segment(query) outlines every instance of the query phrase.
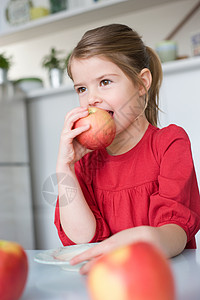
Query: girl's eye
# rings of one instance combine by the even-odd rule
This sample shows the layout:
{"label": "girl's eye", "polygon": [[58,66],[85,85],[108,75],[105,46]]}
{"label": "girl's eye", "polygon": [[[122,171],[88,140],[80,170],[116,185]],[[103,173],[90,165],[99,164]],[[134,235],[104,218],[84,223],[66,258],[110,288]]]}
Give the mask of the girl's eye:
{"label": "girl's eye", "polygon": [[101,86],[105,86],[110,84],[111,82],[111,80],[105,79],[101,81],[100,84]]}
{"label": "girl's eye", "polygon": [[80,87],[78,88],[77,89],[77,93],[82,93],[86,91],[86,88],[84,87]]}

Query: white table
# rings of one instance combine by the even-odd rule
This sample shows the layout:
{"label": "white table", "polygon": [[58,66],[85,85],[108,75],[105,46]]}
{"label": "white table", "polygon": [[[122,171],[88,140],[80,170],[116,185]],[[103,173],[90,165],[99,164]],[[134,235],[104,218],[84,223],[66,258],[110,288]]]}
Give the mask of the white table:
{"label": "white table", "polygon": [[[81,276],[78,272],[66,271],[57,266],[39,264],[33,261],[36,253],[42,251],[36,250],[26,250],[29,261],[29,276],[25,290],[21,300],[89,300],[89,297],[86,286],[86,276]],[[200,250],[184,250],[184,252],[178,256],[170,260],[175,280],[177,292],[177,300],[200,300]]]}
{"label": "white table", "polygon": [[29,264],[29,274],[28,279],[25,290],[21,299],[19,300],[88,300],[89,298],[86,287],[86,276],[81,276],[78,272],[72,271],[65,271],[59,266],[40,264],[34,261],[34,256],[42,250],[27,250],[26,252],[28,256]]}

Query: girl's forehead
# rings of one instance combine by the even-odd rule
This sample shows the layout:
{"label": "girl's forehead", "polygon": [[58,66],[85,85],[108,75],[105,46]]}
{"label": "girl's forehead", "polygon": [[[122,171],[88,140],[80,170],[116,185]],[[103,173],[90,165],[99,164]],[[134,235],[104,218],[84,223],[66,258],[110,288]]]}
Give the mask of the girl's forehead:
{"label": "girl's forehead", "polygon": [[86,70],[92,69],[90,70],[94,69],[94,71],[106,69],[104,70],[112,70],[119,71],[120,69],[116,64],[107,58],[103,56],[92,56],[94,57],[82,58],[73,58],[71,62],[71,67],[72,73],[74,69],[75,70],[88,69]]}
{"label": "girl's forehead", "polygon": [[103,56],[92,56],[94,57],[82,58],[73,58],[71,62],[71,73],[73,82],[78,85],[81,82],[89,80],[89,81],[94,80],[101,79],[104,77],[109,77],[106,79],[111,79],[111,76],[115,76],[115,78],[120,78],[125,77],[129,80],[131,80],[132,84],[135,84],[135,81],[127,74],[116,64],[107,58]]}

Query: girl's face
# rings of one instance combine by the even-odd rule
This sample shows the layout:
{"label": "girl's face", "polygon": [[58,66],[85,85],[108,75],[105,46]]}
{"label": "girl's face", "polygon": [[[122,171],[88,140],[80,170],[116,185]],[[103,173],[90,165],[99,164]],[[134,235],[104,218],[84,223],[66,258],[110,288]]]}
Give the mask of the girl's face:
{"label": "girl's face", "polygon": [[137,117],[143,112],[144,104],[144,100],[140,93],[144,94],[144,90],[136,86],[132,81],[116,64],[101,56],[95,56],[87,59],[72,59],[71,70],[75,89],[79,97],[80,104],[82,107],[95,106],[103,109],[109,112],[114,119],[116,124],[117,134],[129,128]]}

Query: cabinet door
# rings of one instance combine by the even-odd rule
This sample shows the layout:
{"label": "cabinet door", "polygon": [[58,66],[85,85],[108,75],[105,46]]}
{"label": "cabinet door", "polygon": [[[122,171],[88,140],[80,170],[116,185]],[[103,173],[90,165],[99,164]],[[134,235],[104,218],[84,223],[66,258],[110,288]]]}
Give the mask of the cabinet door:
{"label": "cabinet door", "polygon": [[15,241],[19,243],[26,249],[33,249],[34,247],[33,221],[32,212],[32,208],[30,188],[30,182],[29,167],[0,167],[0,239],[3,239]]}
{"label": "cabinet door", "polygon": [[36,247],[39,249],[47,249],[59,247],[61,244],[54,223],[55,202],[57,193],[57,187],[54,185],[55,191],[49,190],[45,191],[55,194],[54,200],[47,201],[43,196],[42,192],[43,190],[43,184],[52,178],[50,177],[56,173],[56,164],[59,146],[60,136],[64,123],[65,117],[68,111],[79,105],[77,96],[72,89],[71,91],[44,96],[27,102],[28,121],[30,146],[30,160],[32,168],[31,176],[32,180],[33,199],[34,215],[35,225]]}
{"label": "cabinet door", "polygon": [[14,98],[13,101],[7,102],[0,101],[0,163],[28,163],[27,129],[26,112],[26,107],[24,101],[16,101],[16,103]]}

